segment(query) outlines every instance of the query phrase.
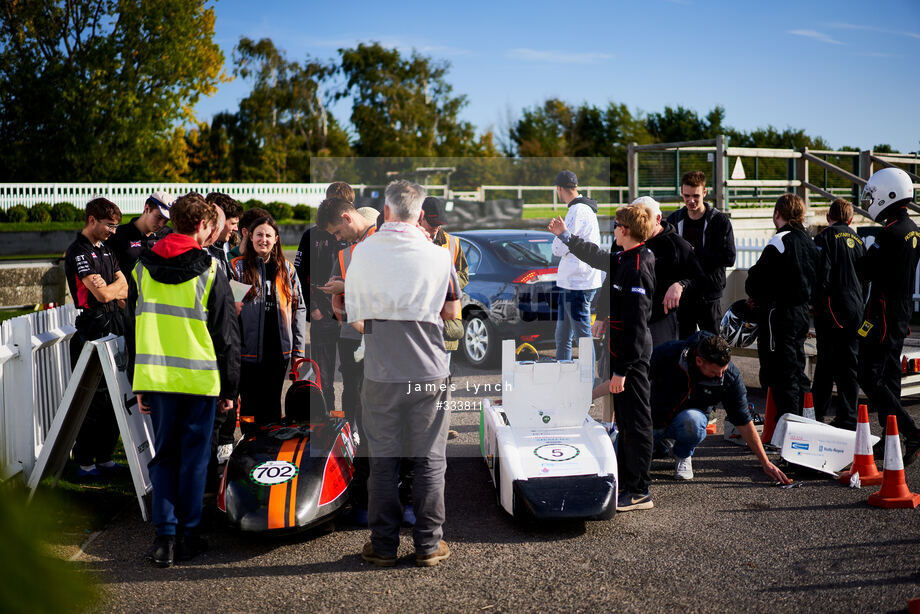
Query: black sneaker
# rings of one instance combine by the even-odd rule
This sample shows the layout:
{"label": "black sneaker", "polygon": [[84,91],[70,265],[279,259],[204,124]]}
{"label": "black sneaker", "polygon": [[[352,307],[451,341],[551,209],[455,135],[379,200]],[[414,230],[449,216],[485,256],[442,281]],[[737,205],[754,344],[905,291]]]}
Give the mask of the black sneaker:
{"label": "black sneaker", "polygon": [[177,541],[176,546],[175,559],[178,561],[188,561],[200,554],[208,550],[208,545],[206,540],[197,534],[183,535]]}
{"label": "black sneaker", "polygon": [[625,491],[619,494],[617,501],[617,512],[625,512],[635,510],[641,510],[650,509],[655,507],[649,492],[641,493],[632,493]]}
{"label": "black sneaker", "polygon": [[170,535],[156,536],[152,546],[148,552],[147,557],[154,565],[163,568],[169,567],[174,564],[176,540],[175,536]]}
{"label": "black sneaker", "polygon": [[920,450],[920,438],[915,439],[910,439],[905,442],[904,449],[903,463],[905,467],[913,463],[917,459],[918,453]]}

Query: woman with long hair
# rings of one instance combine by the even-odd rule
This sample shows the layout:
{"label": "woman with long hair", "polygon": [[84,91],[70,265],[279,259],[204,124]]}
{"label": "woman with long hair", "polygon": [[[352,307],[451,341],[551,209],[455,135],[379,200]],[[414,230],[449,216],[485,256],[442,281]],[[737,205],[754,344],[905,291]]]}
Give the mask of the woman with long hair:
{"label": "woman with long hair", "polygon": [[278,225],[271,217],[259,217],[249,226],[243,255],[232,260],[233,275],[236,280],[252,286],[244,297],[240,307],[241,355],[241,416],[253,416],[253,422],[241,421],[244,431],[281,420],[281,396],[284,379],[292,359],[303,357],[305,340],[305,308],[299,280],[294,267],[283,255]]}

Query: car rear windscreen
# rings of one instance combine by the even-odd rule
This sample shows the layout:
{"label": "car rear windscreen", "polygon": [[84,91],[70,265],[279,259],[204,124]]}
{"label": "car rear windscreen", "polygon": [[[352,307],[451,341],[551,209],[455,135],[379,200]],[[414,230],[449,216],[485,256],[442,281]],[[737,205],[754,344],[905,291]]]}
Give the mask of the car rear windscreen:
{"label": "car rear windscreen", "polygon": [[560,259],[552,254],[552,238],[533,238],[522,237],[518,238],[501,239],[491,242],[503,259],[512,264],[523,266],[546,267],[557,266]]}

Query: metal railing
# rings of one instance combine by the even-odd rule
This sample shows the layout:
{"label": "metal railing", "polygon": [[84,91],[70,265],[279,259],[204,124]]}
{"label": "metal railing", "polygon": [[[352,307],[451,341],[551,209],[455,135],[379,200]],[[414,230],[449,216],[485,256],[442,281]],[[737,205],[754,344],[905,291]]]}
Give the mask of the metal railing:
{"label": "metal railing", "polygon": [[20,316],[3,321],[0,329],[0,402],[0,481],[22,472],[28,477],[41,449],[71,374],[69,340],[75,332],[74,323],[77,313],[72,303],[61,307]]}

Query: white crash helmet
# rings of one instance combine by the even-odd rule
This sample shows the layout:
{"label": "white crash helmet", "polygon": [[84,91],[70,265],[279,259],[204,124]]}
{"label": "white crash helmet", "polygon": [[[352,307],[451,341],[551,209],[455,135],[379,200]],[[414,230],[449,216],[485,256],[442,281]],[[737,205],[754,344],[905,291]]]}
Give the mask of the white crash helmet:
{"label": "white crash helmet", "polygon": [[752,309],[746,300],[742,299],[732,304],[721,319],[720,334],[732,347],[749,347],[757,338],[759,327]]}
{"label": "white crash helmet", "polygon": [[861,206],[868,212],[872,219],[877,221],[884,210],[891,206],[912,200],[913,196],[913,186],[910,176],[902,169],[889,167],[879,170],[872,175],[863,189],[860,201]]}

